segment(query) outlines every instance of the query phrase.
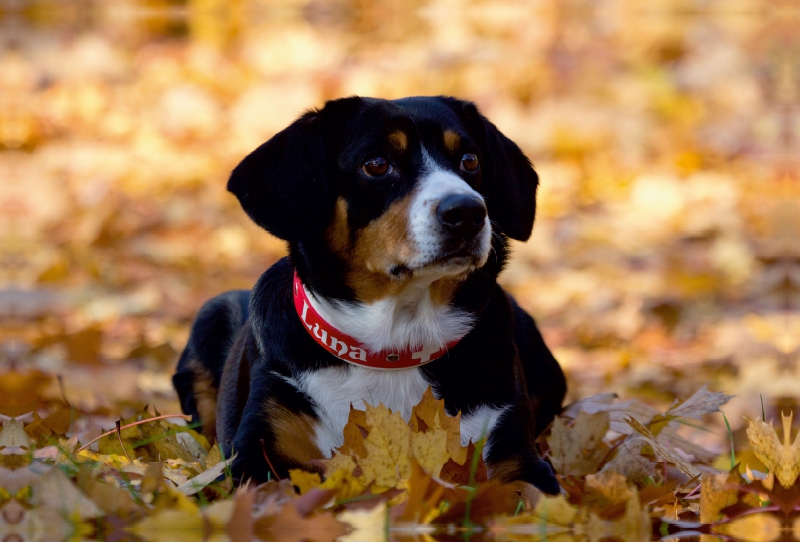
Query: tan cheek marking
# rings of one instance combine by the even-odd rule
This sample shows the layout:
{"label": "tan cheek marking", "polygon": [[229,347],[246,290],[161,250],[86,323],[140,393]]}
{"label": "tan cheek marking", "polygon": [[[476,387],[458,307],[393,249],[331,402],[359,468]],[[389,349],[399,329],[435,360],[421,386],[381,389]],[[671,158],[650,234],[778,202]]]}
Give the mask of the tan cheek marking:
{"label": "tan cheek marking", "polygon": [[447,149],[452,152],[456,152],[460,143],[460,136],[452,130],[446,129],[443,134],[444,143]]}
{"label": "tan cheek marking", "polygon": [[348,210],[347,201],[342,197],[338,198],[333,219],[326,232],[326,238],[333,253],[346,258],[349,247]]}
{"label": "tan cheek marking", "polygon": [[195,373],[195,377],[192,384],[192,389],[194,394],[196,407],[203,426],[202,433],[210,443],[216,442],[216,416],[217,390],[214,386],[212,377],[208,372],[198,365],[193,368]]}
{"label": "tan cheek marking", "polygon": [[397,149],[401,151],[406,151],[408,144],[408,137],[406,133],[400,130],[397,130],[389,134],[388,139],[390,144]]}
{"label": "tan cheek marking", "polygon": [[296,413],[278,404],[274,399],[269,399],[265,406],[266,414],[272,430],[275,441],[275,450],[284,458],[292,462],[304,463],[316,459],[324,458],[322,454],[314,442],[315,428],[314,420],[308,415]]}
{"label": "tan cheek marking", "polygon": [[413,193],[394,203],[380,218],[373,221],[359,232],[349,263],[350,269],[345,278],[347,285],[353,290],[360,301],[369,302],[391,295],[396,295],[403,286],[402,281],[393,280],[387,273],[388,269],[395,265],[402,264],[411,260],[416,255],[408,234],[408,215]]}

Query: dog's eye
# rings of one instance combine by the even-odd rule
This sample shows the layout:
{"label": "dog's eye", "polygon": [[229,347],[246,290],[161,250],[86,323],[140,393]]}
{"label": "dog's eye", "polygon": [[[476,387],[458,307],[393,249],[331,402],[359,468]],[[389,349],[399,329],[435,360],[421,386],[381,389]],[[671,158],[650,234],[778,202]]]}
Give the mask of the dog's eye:
{"label": "dog's eye", "polygon": [[476,171],[479,165],[478,159],[476,155],[468,153],[463,155],[461,161],[461,169],[468,172],[472,172]]}
{"label": "dog's eye", "polygon": [[362,166],[362,170],[367,176],[374,177],[384,176],[392,171],[392,166],[382,155],[368,159]]}

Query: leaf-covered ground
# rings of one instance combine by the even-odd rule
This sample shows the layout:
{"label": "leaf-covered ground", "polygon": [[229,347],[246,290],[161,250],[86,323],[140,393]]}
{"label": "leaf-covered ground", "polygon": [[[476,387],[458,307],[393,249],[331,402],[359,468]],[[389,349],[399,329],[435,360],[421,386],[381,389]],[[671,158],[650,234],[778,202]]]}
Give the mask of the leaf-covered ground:
{"label": "leaf-covered ground", "polygon": [[[498,540],[656,538],[687,530],[751,540],[791,539],[800,498],[796,481],[799,453],[789,417],[800,395],[800,184],[797,176],[797,8],[783,0],[637,2],[400,0],[307,2],[285,0],[74,2],[44,1],[4,4],[0,64],[0,444],[0,538],[37,540],[62,537],[173,538],[180,536],[316,540],[383,540],[387,524],[394,537],[435,531],[450,540],[455,525]],[[532,158],[542,182],[536,226],[530,242],[514,246],[514,260],[500,279],[537,321],[569,378],[569,408],[540,443],[562,477],[563,497],[543,500],[528,488],[488,484],[474,448],[462,449],[449,421],[429,399],[408,424],[382,408],[353,414],[345,447],[329,466],[325,482],[305,475],[235,491],[224,479],[225,467],[214,447],[186,428],[169,379],[195,313],[205,299],[227,289],[246,288],[285,251],[282,243],[254,227],[224,188],[227,174],[240,158],[309,107],[349,94],[395,97],[419,94],[452,94],[471,99]],[[403,449],[381,447],[382,432],[391,430]],[[774,434],[762,420],[787,428]]]}

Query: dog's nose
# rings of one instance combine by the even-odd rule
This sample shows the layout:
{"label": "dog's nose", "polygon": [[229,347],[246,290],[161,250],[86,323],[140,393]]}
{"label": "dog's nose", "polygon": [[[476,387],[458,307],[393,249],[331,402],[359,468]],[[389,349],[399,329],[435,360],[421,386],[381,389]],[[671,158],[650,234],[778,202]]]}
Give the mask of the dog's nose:
{"label": "dog's nose", "polygon": [[476,234],[483,226],[487,211],[484,203],[481,199],[471,195],[453,194],[444,197],[439,203],[437,210],[439,222],[450,232],[466,237]]}

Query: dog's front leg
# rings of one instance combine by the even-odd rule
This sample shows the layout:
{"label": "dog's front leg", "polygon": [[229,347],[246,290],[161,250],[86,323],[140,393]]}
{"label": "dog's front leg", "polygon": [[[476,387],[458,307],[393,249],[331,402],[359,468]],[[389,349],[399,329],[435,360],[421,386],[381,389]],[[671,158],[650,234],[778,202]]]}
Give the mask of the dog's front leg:
{"label": "dog's front leg", "polygon": [[490,477],[505,483],[520,480],[532,484],[545,493],[558,495],[560,487],[551,467],[538,453],[535,442],[534,415],[527,395],[520,389],[516,394],[516,401],[506,409],[489,436],[485,458]]}
{"label": "dog's front leg", "polygon": [[233,477],[242,481],[252,478],[257,484],[271,479],[288,477],[288,470],[294,468],[320,472],[321,468],[308,463],[323,456],[315,442],[316,416],[307,398],[288,382],[270,371],[266,376],[254,376],[251,382],[250,393],[243,411],[241,420],[232,443],[231,455],[237,454],[232,466]]}

